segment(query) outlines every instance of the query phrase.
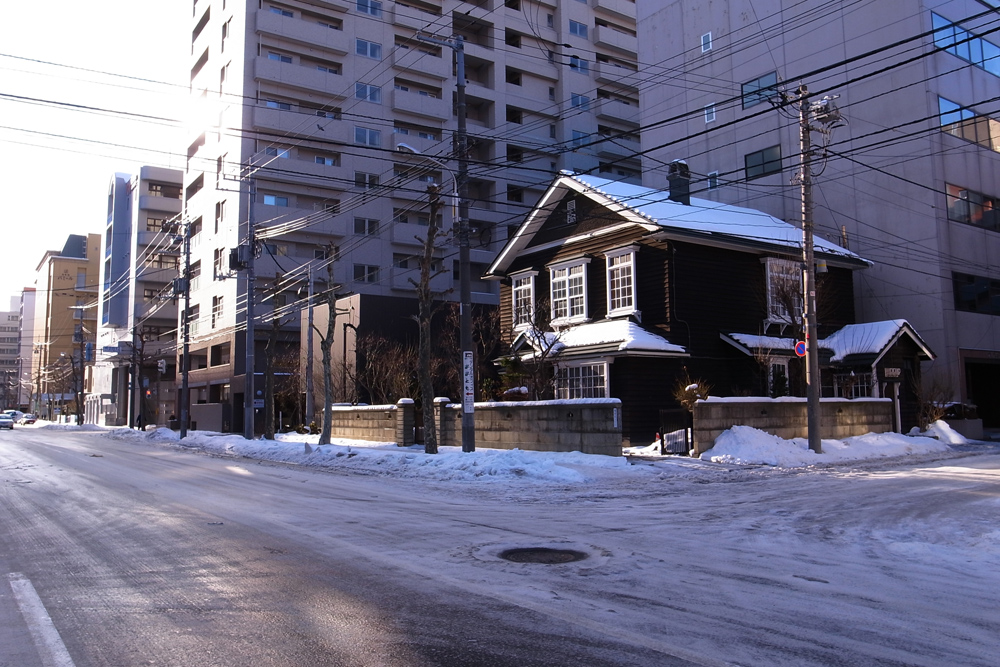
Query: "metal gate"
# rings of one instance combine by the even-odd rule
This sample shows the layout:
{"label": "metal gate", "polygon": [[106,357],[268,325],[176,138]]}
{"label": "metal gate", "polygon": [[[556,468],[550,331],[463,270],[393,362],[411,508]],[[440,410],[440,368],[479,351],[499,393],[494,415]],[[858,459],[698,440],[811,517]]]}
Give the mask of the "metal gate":
{"label": "metal gate", "polygon": [[692,413],[685,409],[660,409],[659,414],[659,441],[661,454],[687,454],[690,450],[690,430],[693,424]]}

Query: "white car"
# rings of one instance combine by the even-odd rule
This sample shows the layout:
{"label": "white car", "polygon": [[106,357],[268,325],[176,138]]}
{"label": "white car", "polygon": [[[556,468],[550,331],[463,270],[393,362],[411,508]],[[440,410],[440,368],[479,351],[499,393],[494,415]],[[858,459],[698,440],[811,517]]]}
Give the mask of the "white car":
{"label": "white car", "polygon": [[0,413],[0,429],[7,428],[13,430],[14,426],[14,421],[10,413]]}

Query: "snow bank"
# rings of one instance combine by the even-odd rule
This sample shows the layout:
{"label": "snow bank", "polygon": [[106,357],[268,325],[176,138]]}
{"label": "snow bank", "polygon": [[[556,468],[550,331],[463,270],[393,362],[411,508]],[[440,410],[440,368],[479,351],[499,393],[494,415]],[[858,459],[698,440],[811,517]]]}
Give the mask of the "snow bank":
{"label": "snow bank", "polygon": [[784,467],[799,467],[817,464],[860,460],[947,451],[949,447],[946,443],[930,437],[904,435],[896,433],[868,434],[840,440],[822,440],[823,453],[817,454],[808,448],[808,442],[806,438],[783,439],[748,426],[735,426],[721,434],[715,441],[713,448],[702,453],[700,458],[707,461],[735,464],[760,464]]}
{"label": "snow bank", "polygon": [[968,440],[956,431],[948,424],[942,420],[938,420],[929,425],[926,434],[930,437],[936,438],[940,441],[949,444],[967,444]]}

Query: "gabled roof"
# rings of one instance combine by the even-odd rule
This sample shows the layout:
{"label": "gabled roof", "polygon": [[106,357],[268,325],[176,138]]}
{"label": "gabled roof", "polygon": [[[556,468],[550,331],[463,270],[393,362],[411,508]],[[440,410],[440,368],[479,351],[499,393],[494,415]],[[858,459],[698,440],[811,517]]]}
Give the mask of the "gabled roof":
{"label": "gabled roof", "polygon": [[[632,224],[641,226],[652,233],[658,232],[667,237],[715,245],[725,245],[771,252],[796,252],[801,247],[802,233],[799,228],[760,211],[696,198],[688,205],[669,200],[669,192],[602,178],[563,171],[553,182],[487,271],[487,275],[503,275],[515,257],[522,253],[545,222],[549,213],[566,192],[574,191],[619,214]],[[868,267],[870,263],[849,250],[815,236],[814,245],[817,257],[856,268]],[[568,237],[561,243],[571,243],[574,237]]]}
{"label": "gabled roof", "polygon": [[587,353],[619,356],[635,354],[641,356],[686,356],[687,352],[684,347],[671,343],[664,338],[643,328],[631,320],[608,320],[571,326],[558,332],[536,332],[529,330],[522,333],[515,341],[513,346],[516,351],[525,343],[538,350],[547,349],[550,356],[555,357]]}
{"label": "gabled roof", "polygon": [[[933,360],[936,356],[908,322],[902,319],[847,325],[825,339],[818,341],[818,347],[831,353],[830,362],[835,363],[850,363],[850,356],[856,359],[868,357],[864,361],[876,365],[888,350],[903,336],[911,338],[918,348],[922,356],[929,360]],[[754,350],[761,349],[783,355],[793,353],[796,339],[789,338],[736,333],[722,334],[722,339],[747,354],[753,354]]]}

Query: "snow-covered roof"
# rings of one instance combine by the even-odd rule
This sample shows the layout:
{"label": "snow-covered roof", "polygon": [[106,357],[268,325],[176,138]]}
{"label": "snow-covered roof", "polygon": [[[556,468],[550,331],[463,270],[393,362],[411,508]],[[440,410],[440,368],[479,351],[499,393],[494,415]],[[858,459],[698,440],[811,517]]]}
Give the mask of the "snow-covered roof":
{"label": "snow-covered roof", "polygon": [[577,325],[561,331],[557,334],[558,341],[553,351],[561,351],[566,348],[575,348],[613,344],[617,344],[617,351],[650,351],[680,353],[686,352],[683,347],[673,344],[662,337],[648,331],[629,320],[611,320]]}
{"label": "snow-covered roof", "polygon": [[[832,353],[831,362],[841,362],[851,355],[873,355],[880,358],[901,335],[909,335],[928,358],[932,360],[935,356],[908,322],[904,319],[893,320],[847,325],[826,338],[818,341],[818,346]],[[754,350],[793,351],[797,340],[790,338],[737,333],[723,334],[724,339],[730,339],[744,347],[746,352],[750,353]]]}
{"label": "snow-covered roof", "polygon": [[[689,205],[670,200],[668,191],[648,188],[620,181],[563,172],[563,176],[584,185],[588,189],[601,194],[660,227],[701,233],[711,236],[728,237],[749,241],[783,246],[793,249],[801,248],[802,234],[800,228],[760,211],[692,197]],[[814,245],[817,251],[854,260],[864,261],[855,253],[819,237],[814,237]]]}
{"label": "snow-covered roof", "polygon": [[934,355],[905,319],[847,325],[819,343],[833,352],[832,362],[842,361],[850,355],[880,355],[904,333],[909,334],[925,354],[932,359]]}

